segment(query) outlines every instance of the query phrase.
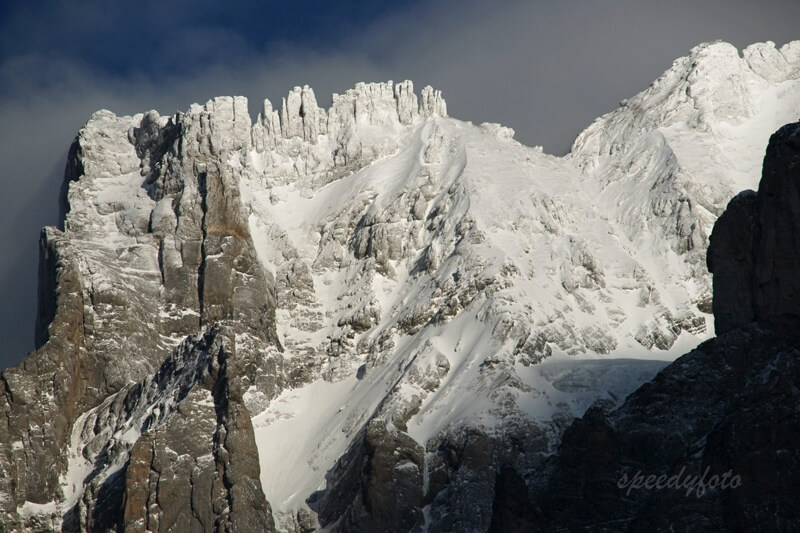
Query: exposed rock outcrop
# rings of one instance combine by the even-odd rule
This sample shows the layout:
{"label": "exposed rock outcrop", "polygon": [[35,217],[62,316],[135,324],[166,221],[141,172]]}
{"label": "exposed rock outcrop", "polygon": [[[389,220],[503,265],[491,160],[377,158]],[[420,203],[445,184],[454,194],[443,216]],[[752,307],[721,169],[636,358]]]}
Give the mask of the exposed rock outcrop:
{"label": "exposed rock outcrop", "polygon": [[84,316],[84,289],[76,252],[64,235],[57,230],[50,228],[43,231],[40,241],[40,272],[42,280],[39,295],[39,319],[37,323],[37,341],[44,344],[18,366],[4,371],[2,375],[3,394],[1,407],[4,421],[0,428],[0,521],[11,530],[19,523],[18,507],[27,501],[42,505],[60,494],[59,476],[67,468],[67,459],[62,452],[71,432],[73,421],[81,411],[83,391],[95,381],[102,368],[86,366],[86,336]]}
{"label": "exposed rock outcrop", "polygon": [[122,524],[125,531],[275,531],[272,514],[259,480],[260,469],[250,416],[243,402],[240,377],[236,370],[237,361],[232,351],[233,340],[217,331],[206,337],[196,349],[203,350],[205,367],[199,367],[198,385],[190,389],[163,425],[142,435],[131,450],[129,463],[126,469]]}
{"label": "exposed rock outcrop", "polygon": [[406,434],[401,431],[390,431],[382,420],[376,419],[368,424],[365,434],[365,444],[366,448],[361,467],[361,491],[340,523],[341,530],[387,531],[406,532],[420,529],[424,522],[422,510],[423,504],[423,478],[425,470],[424,449]]}
{"label": "exposed rock outcrop", "polygon": [[329,473],[327,488],[309,499],[310,506],[318,513],[321,525],[335,531],[363,531],[402,532],[426,530],[439,533],[502,531],[524,518],[516,516],[518,508],[528,507],[529,495],[525,480],[538,472],[556,445],[557,437],[569,421],[566,417],[545,424],[517,421],[510,417],[506,424],[493,430],[464,426],[450,429],[430,440],[425,450],[402,429],[387,426],[380,418],[373,419]]}
{"label": "exposed rock outcrop", "polygon": [[754,302],[754,282],[755,240],[758,232],[757,209],[757,194],[753,191],[744,191],[730,201],[725,212],[720,217],[711,238],[707,256],[708,269],[713,273],[713,291],[712,308],[715,318],[715,329],[718,335],[754,321],[756,317]]}
{"label": "exposed rock outcrop", "polygon": [[714,275],[714,294],[713,307],[717,332],[722,333],[754,321],[776,325],[785,330],[800,323],[800,276],[800,244],[797,239],[800,229],[800,174],[800,123],[785,125],[771,137],[764,161],[763,175],[757,194],[747,191],[734,198],[716,224],[708,252],[708,268]]}
{"label": "exposed rock outcrop", "polygon": [[795,336],[785,336],[752,324],[730,331],[700,346],[662,371],[657,378],[632,394],[621,409],[608,413],[593,408],[565,432],[559,451],[547,469],[547,480],[528,504],[537,513],[517,531],[595,529],[610,531],[649,531],[660,529],[735,531],[758,529],[787,530],[800,519],[800,508],[794,495],[798,493],[800,465],[800,395],[794,385],[800,377],[800,340]]}
{"label": "exposed rock outcrop", "polygon": [[[59,521],[57,514],[65,512],[65,527],[106,527],[120,523],[121,478],[112,472],[124,465],[131,442],[116,448],[103,439],[119,440],[98,424],[93,445],[112,453],[96,454],[86,449],[79,454],[96,462],[85,504],[78,509],[64,492],[65,480],[81,485],[84,480],[70,479],[69,436],[86,428],[73,427],[81,414],[104,408],[107,398],[132,398],[131,384],[153,376],[181,339],[223,322],[229,325],[237,347],[237,402],[250,387],[253,399],[274,397],[282,384],[280,347],[275,331],[275,289],[257,259],[233,172],[226,163],[230,154],[250,146],[250,123],[244,100],[222,98],[173,119],[163,119],[153,111],[134,120],[99,111],[77,137],[68,161],[64,231],[46,227],[41,238],[39,305],[36,332],[38,350],[18,367],[4,371],[6,424],[0,431],[4,444],[0,457],[3,522],[8,530]],[[135,430],[131,410],[119,407],[114,414]],[[236,404],[237,424],[250,417],[243,405]],[[251,428],[238,431],[247,433],[255,451]]]}

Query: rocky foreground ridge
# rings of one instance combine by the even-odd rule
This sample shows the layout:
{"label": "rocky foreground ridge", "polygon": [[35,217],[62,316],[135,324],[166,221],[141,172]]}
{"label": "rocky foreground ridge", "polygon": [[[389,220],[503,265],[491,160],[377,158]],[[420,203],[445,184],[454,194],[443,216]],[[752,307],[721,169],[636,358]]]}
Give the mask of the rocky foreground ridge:
{"label": "rocky foreground ridge", "polygon": [[[474,125],[449,118],[442,94],[428,87],[416,94],[411,83],[359,84],[321,108],[311,88],[294,88],[277,110],[267,100],[253,122],[243,97],[221,97],[166,118],[153,111],[127,118],[103,110],[93,115],[71,148],[63,191],[64,228],[42,231],[36,351],[3,374],[3,421],[0,425],[0,522],[5,530],[238,531],[388,530],[485,531],[531,507],[523,496],[534,489],[571,420],[597,400],[610,409],[665,364],[651,359],[669,358],[711,334],[711,284],[703,263],[711,227],[733,193],[755,178],[769,131],[800,113],[800,41],[777,48],[770,42],[739,51],[723,42],[699,46],[645,90],[587,128],[564,159],[515,143],[512,130],[495,124]],[[722,307],[715,287],[714,311],[720,332],[757,312],[762,291]],[[739,267],[715,266],[715,275],[741,281]],[[755,279],[769,269],[743,255]],[[729,232],[775,247],[734,226]]]}

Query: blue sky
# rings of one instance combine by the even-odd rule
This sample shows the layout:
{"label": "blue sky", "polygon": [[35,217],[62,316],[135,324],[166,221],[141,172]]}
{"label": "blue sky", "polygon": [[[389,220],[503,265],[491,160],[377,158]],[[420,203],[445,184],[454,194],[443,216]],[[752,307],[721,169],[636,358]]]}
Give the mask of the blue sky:
{"label": "blue sky", "polygon": [[32,346],[36,299],[37,239],[42,225],[57,223],[57,201],[66,152],[74,135],[93,111],[104,107],[124,115],[155,108],[164,115],[224,93],[248,96],[254,114],[264,96],[276,101],[295,85],[308,84],[315,88],[320,104],[359,81],[414,79],[417,88],[429,83],[443,91],[451,115],[464,120],[499,122],[514,128],[520,142],[543,145],[548,152],[565,153],[576,134],[596,117],[647,86],[677,58],[699,42],[722,39],[741,47],[756,41],[772,40],[780,44],[799,37],[800,3],[795,0],[740,1],[728,0],[649,2],[630,0],[501,1],[449,0],[391,2],[343,1],[222,2],[177,0],[127,2],[43,0],[11,1],[0,6],[0,165],[0,333],[6,344],[0,351],[0,368],[20,360]]}

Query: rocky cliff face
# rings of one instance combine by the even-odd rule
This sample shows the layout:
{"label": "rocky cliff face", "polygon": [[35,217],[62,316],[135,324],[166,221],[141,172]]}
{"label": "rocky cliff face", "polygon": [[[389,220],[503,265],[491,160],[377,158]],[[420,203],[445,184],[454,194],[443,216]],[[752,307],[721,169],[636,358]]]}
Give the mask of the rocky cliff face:
{"label": "rocky cliff face", "polygon": [[[723,198],[744,179],[736,168],[752,163],[782,116],[800,114],[800,44],[750,46],[741,58],[731,46],[719,43],[697,47],[648,89],[585,130],[566,159],[515,143],[512,130],[495,124],[474,125],[449,118],[442,94],[428,87],[416,94],[411,82],[359,84],[321,108],[311,88],[294,88],[276,110],[268,100],[252,122],[244,97],[221,97],[166,118],[153,111],[127,118],[99,110],[80,132],[70,152],[64,188],[64,228],[42,231],[37,348],[20,366],[4,371],[0,447],[0,519],[7,530],[369,530],[483,531],[515,524],[527,500],[517,495],[541,470],[571,420],[597,400],[612,407],[665,364],[628,358],[669,358],[708,336],[709,277],[696,266]],[[764,242],[735,223],[725,239],[740,247],[746,264]],[[736,324],[751,305],[738,302],[728,307]]]}
{"label": "rocky cliff face", "polygon": [[[3,373],[7,384],[8,441],[13,443],[3,464],[6,524],[31,515],[32,524],[66,512],[71,524],[97,528],[117,521],[120,508],[105,511],[109,497],[117,505],[124,490],[123,477],[111,483],[112,470],[124,468],[134,439],[107,430],[119,419],[135,433],[155,426],[149,417],[138,417],[139,427],[133,427],[130,399],[145,380],[159,378],[157,371],[186,335],[227,324],[236,359],[238,397],[230,398],[235,414],[220,412],[221,421],[233,416],[242,425],[241,388],[251,386],[265,396],[274,395],[281,350],[275,331],[275,285],[258,263],[234,177],[223,161],[242,146],[235,117],[237,105],[249,139],[249,120],[240,100],[222,99],[209,104],[215,120],[205,108],[166,120],[153,114],[121,119],[108,112],[98,112],[77,138],[68,163],[65,232],[47,228],[42,235],[40,302],[36,338],[41,347],[19,367]],[[96,470],[82,499],[85,478],[73,479],[74,462],[88,461]],[[71,460],[66,453],[72,438],[81,440]],[[212,418],[212,426],[224,432],[225,423]],[[33,400],[44,406],[45,413],[33,412]],[[137,407],[152,413],[156,406],[150,403]],[[215,440],[213,446],[216,453],[225,446]],[[255,449],[251,429],[248,435],[251,451]],[[219,400],[229,400],[226,386]],[[102,412],[110,401],[114,411]],[[114,453],[97,453],[96,446]],[[260,489],[257,474],[251,481]],[[81,425],[91,417],[92,427]],[[155,420],[166,419],[156,411]]]}
{"label": "rocky cliff face", "polygon": [[799,193],[800,122],[782,127],[770,140],[758,193],[749,191],[734,198],[713,228],[708,264],[714,275],[714,309],[720,335],[676,361],[627,398],[624,405],[611,413],[595,406],[565,432],[559,451],[547,464],[548,478],[532,494],[527,521],[518,530],[552,530],[590,528],[612,531],[640,531],[662,529],[737,531],[757,529],[790,530],[800,517],[800,507],[795,496],[800,488],[800,396],[796,384],[800,378],[800,339],[797,335],[798,301],[789,298],[795,289],[800,246],[788,237],[796,226]]}
{"label": "rocky cliff face", "polygon": [[233,342],[230,333],[223,330],[213,330],[191,349],[207,360],[206,366],[193,365],[201,370],[197,384],[189,390],[166,422],[137,440],[131,451],[124,481],[122,528],[126,531],[274,531],[272,513],[259,481],[260,472],[250,416],[242,400],[241,377],[237,368],[238,361],[231,349]]}

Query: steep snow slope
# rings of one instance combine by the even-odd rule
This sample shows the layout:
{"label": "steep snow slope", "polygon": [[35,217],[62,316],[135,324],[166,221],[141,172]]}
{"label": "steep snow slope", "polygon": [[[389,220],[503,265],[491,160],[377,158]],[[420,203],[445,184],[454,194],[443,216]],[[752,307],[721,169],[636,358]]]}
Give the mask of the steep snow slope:
{"label": "steep snow slope", "polygon": [[[328,353],[320,375],[334,379],[284,393],[285,406],[271,407],[256,418],[264,488],[277,510],[294,508],[324,483],[324,475],[363,422],[376,413],[395,421],[422,445],[448,428],[466,424],[491,429],[512,412],[545,422],[558,413],[575,416],[587,405],[575,399],[553,400],[551,383],[528,365],[552,354],[670,359],[711,335],[709,279],[703,262],[711,225],[735,191],[757,184],[760,161],[771,131],[800,114],[798,42],[777,50],[770,43],[749,47],[742,58],[731,45],[716,43],[697,47],[646,90],[596,122],[579,136],[569,157],[556,158],[514,142],[511,129],[489,124],[479,126],[436,115],[426,120],[400,124],[389,100],[391,85],[366,86],[387,99],[378,121],[393,134],[390,146],[374,130],[359,140],[378,156],[361,170],[330,183],[309,169],[302,155],[293,162],[294,178],[288,164],[259,165],[260,155],[251,153],[243,163],[251,228],[263,264],[281,280],[302,273],[306,292],[278,298],[279,331],[288,353]],[[305,446],[287,462],[282,454],[273,455],[273,446],[290,446],[283,431]],[[578,390],[595,390],[595,398],[614,388],[609,382],[591,380]],[[317,418],[325,424],[304,426],[302,420]],[[590,367],[572,357],[576,369]]]}
{"label": "steep snow slope", "polygon": [[[678,276],[677,282],[689,289],[692,298],[689,302],[680,295],[670,295],[675,305],[682,307],[696,305],[710,313],[710,278],[705,269],[705,252],[713,223],[731,198],[741,190],[754,188],[757,184],[764,152],[771,132],[800,115],[800,93],[798,87],[800,60],[800,43],[794,41],[777,50],[772,42],[751,45],[740,54],[735,47],[721,42],[700,45],[692,50],[690,55],[680,59],[645,91],[621,103],[621,108],[598,119],[578,137],[568,158],[583,172],[583,186],[635,246],[644,252],[643,259],[659,283],[669,282],[671,276]],[[674,268],[662,268],[666,262]],[[654,240],[653,233],[663,237]]]}

